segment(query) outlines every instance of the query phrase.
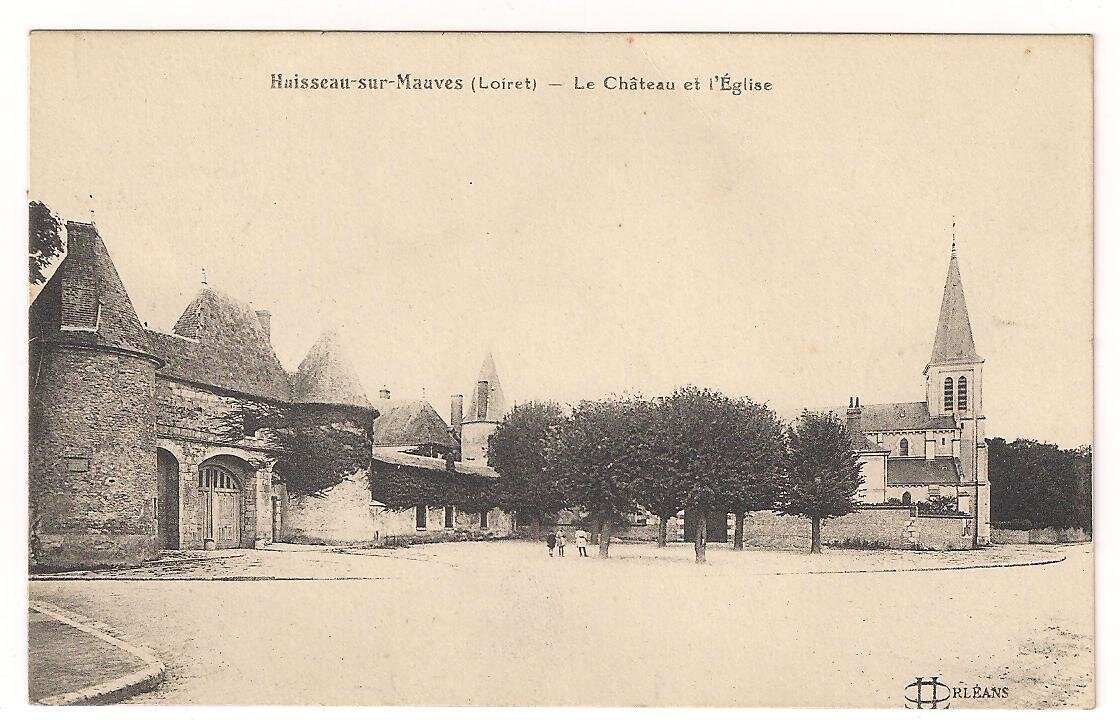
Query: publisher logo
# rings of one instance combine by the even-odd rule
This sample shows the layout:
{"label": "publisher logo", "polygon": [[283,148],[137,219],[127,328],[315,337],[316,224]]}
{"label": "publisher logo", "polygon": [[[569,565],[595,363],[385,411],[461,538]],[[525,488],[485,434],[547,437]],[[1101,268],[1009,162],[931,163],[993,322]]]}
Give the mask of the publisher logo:
{"label": "publisher logo", "polygon": [[942,682],[939,676],[927,677],[916,677],[915,681],[906,686],[904,694],[906,707],[916,709],[942,709],[949,708],[952,701],[993,700],[1008,699],[1010,695],[1009,688],[1005,686],[985,686],[958,681],[954,686]]}
{"label": "publisher logo", "polygon": [[906,686],[905,696],[907,703],[907,707],[917,709],[944,709],[950,706],[949,700],[952,694],[949,686],[939,681],[938,677],[934,676],[929,678],[917,677],[914,682]]}

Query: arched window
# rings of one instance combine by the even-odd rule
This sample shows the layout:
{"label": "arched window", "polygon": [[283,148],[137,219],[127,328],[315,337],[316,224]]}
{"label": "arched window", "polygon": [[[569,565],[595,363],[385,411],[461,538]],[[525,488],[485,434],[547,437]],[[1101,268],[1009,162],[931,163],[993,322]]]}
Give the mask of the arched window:
{"label": "arched window", "polygon": [[944,381],[944,410],[953,410],[953,405],[954,393],[953,380],[951,377],[946,377]]}
{"label": "arched window", "polygon": [[957,383],[958,392],[957,395],[957,410],[966,410],[968,407],[968,396],[967,379],[965,376],[961,376]]}
{"label": "arched window", "polygon": [[912,504],[912,497],[911,492],[907,491],[902,494],[902,502],[904,505],[908,505]]}
{"label": "arched window", "polygon": [[198,482],[198,488],[202,489],[225,490],[230,490],[235,491],[239,489],[239,485],[234,475],[224,468],[217,466],[206,466],[200,470]]}
{"label": "arched window", "polygon": [[908,440],[905,438],[901,438],[899,445],[899,452],[900,456],[908,456],[909,446]]}

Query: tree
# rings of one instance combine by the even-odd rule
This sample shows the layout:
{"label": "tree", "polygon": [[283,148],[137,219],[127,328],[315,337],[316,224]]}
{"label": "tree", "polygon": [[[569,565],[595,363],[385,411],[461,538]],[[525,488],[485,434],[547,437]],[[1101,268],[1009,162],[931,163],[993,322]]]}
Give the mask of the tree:
{"label": "tree", "polygon": [[224,441],[242,443],[248,436],[264,440],[262,451],[274,461],[274,470],[282,477],[290,496],[319,495],[356,472],[369,469],[372,457],[372,426],[376,410],[349,406],[272,404],[253,400],[231,400],[229,410],[215,419],[214,430]]}
{"label": "tree", "polygon": [[629,428],[644,401],[634,399],[582,401],[564,421],[548,443],[548,467],[565,497],[587,510],[599,530],[599,556],[607,559],[613,526],[626,514],[636,509],[638,484],[644,469],[641,460],[642,454],[633,452],[639,443],[629,435]]}
{"label": "tree", "polygon": [[744,532],[746,516],[751,512],[770,509],[774,505],[778,485],[787,462],[787,450],[785,428],[779,417],[767,406],[745,398],[736,405],[740,418],[732,430],[738,437],[738,441],[747,451],[745,462],[738,472],[728,477],[728,486],[724,494],[727,499],[727,506],[735,516],[733,550],[742,551],[744,547]]}
{"label": "tree", "polygon": [[62,238],[62,226],[60,221],[43,202],[31,201],[29,205],[29,284],[36,285],[43,283],[46,279],[43,271],[53,259],[61,254],[63,249]]}
{"label": "tree", "polygon": [[557,432],[564,418],[564,412],[560,405],[550,402],[531,402],[513,407],[489,439],[489,461],[500,476],[495,484],[494,493],[499,506],[511,509],[530,518],[532,539],[539,540],[542,514],[561,510],[565,504],[565,499],[554,477],[548,471],[546,450],[549,438]]}
{"label": "tree", "polygon": [[860,469],[862,464],[853,450],[844,425],[830,414],[804,411],[789,434],[790,453],[788,471],[779,478],[776,507],[781,514],[809,517],[812,525],[811,553],[821,553],[820,529],[822,520],[842,516],[855,510],[855,496],[860,484]]}
{"label": "tree", "polygon": [[657,547],[665,547],[667,543],[667,530],[669,519],[675,516],[684,507],[683,486],[671,462],[669,429],[671,425],[663,398],[656,401],[644,402],[632,409],[628,430],[632,436],[634,450],[643,456],[635,459],[644,470],[637,488],[638,500],[641,506],[657,515],[659,519]]}
{"label": "tree", "polygon": [[1089,531],[1092,527],[1092,449],[1088,446],[1076,449],[1060,449],[1056,445],[1029,439],[1018,439],[1010,443],[999,437],[987,440],[991,489],[992,520],[1000,522],[1018,521],[1034,527],[1081,528]]}
{"label": "tree", "polygon": [[695,512],[697,520],[694,548],[696,563],[706,563],[707,515],[714,510],[726,510],[733,501],[741,508],[768,502],[767,489],[761,486],[761,479],[771,455],[770,449],[757,446],[764,426],[771,421],[759,407],[748,401],[731,399],[715,391],[686,386],[658,402],[666,422],[664,468],[675,480],[683,510]]}

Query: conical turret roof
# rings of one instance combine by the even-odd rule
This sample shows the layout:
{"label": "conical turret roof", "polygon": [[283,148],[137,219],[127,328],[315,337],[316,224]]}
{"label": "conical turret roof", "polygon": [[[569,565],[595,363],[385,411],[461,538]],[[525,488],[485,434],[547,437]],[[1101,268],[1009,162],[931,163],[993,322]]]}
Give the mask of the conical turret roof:
{"label": "conical turret roof", "polygon": [[944,290],[942,303],[931,356],[930,365],[949,363],[974,362],[982,361],[976,350],[964,294],[955,248],[951,255]]}
{"label": "conical turret roof", "polygon": [[65,257],[30,308],[30,339],[62,341],[128,350],[150,354],[152,350],[146,331],[138,316],[96,227],[92,224],[70,221],[66,223],[67,249]]}
{"label": "conical turret roof", "polygon": [[368,407],[370,403],[350,362],[343,352],[337,330],[325,331],[310,349],[295,374],[292,392],[292,402],[343,404]]}
{"label": "conical turret roof", "polygon": [[500,381],[498,377],[492,353],[488,352],[482,365],[477,380],[488,382],[488,391],[489,395],[485,417],[479,417],[478,390],[477,386],[471,390],[469,409],[463,421],[484,420],[498,421],[503,417],[508,409]]}

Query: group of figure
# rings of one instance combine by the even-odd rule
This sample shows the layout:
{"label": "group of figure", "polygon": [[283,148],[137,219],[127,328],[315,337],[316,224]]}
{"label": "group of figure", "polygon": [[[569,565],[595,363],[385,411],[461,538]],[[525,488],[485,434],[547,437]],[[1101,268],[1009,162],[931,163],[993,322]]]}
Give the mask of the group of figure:
{"label": "group of figure", "polygon": [[[567,538],[562,529],[554,531],[550,530],[545,538],[550,558],[556,556],[563,557]],[[587,547],[588,541],[588,535],[584,530],[580,529],[575,533],[575,541],[578,551],[580,557],[588,557]]]}

